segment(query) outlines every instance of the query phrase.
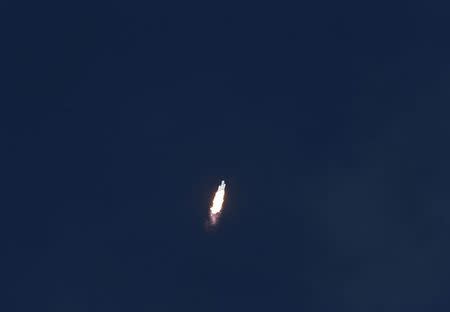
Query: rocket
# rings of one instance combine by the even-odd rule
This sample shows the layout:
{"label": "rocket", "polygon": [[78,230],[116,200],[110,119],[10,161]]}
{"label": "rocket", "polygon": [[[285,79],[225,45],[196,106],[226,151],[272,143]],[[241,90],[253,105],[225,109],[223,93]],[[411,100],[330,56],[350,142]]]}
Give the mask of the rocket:
{"label": "rocket", "polygon": [[223,179],[221,182],[221,183],[218,188],[218,191],[224,191],[226,186],[225,182],[224,181]]}

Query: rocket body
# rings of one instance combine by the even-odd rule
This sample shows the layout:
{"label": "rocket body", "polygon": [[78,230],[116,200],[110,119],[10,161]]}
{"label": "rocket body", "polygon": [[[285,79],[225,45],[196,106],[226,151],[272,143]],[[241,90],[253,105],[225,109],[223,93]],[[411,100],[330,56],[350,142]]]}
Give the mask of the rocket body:
{"label": "rocket body", "polygon": [[219,191],[223,190],[224,192],[226,185],[224,180],[222,180],[220,186],[219,184],[218,191]]}

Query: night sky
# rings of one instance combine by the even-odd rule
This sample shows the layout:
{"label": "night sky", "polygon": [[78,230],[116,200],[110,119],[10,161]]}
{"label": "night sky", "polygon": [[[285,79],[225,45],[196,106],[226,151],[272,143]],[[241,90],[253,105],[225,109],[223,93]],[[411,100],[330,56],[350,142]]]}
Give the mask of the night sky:
{"label": "night sky", "polygon": [[[0,4],[1,48],[1,171],[0,219],[2,283],[0,306],[1,312],[59,312],[212,311],[449,312],[450,304],[450,5],[415,1],[399,3],[326,1],[286,5],[265,2],[115,1],[4,1]],[[204,230],[213,194],[222,179],[227,183],[224,213],[214,232]]]}

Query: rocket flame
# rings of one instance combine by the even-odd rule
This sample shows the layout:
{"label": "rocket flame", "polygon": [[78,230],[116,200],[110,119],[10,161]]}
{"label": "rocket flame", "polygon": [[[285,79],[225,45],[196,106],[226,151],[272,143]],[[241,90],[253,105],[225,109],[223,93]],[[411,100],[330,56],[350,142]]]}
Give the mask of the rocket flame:
{"label": "rocket flame", "polygon": [[225,186],[224,184],[220,186],[215,194],[212,205],[210,208],[210,221],[211,225],[215,225],[221,212],[225,194]]}

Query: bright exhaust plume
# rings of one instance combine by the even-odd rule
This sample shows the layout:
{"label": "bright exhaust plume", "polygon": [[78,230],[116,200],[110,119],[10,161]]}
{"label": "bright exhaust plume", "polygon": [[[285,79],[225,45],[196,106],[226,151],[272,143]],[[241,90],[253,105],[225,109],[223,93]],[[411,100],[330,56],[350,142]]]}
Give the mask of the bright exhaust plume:
{"label": "bright exhaust plume", "polygon": [[212,205],[210,208],[210,224],[214,226],[217,222],[222,210],[224,200],[225,192],[225,187],[226,185],[224,181],[222,181],[218,188],[218,189],[215,194]]}

